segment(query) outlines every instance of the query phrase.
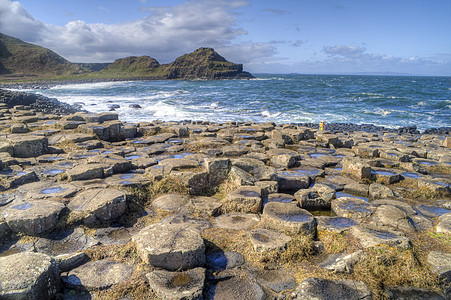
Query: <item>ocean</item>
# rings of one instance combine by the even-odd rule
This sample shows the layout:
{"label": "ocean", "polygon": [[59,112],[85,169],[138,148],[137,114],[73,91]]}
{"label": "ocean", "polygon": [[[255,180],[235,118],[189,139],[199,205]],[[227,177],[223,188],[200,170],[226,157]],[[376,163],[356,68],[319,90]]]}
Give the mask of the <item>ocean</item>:
{"label": "ocean", "polygon": [[[421,130],[440,127],[451,127],[451,77],[388,76],[291,75],[258,74],[254,80],[222,80],[218,81],[198,80],[191,81],[183,80],[133,81],[91,83],[60,85],[45,89],[28,90],[71,104],[80,104],[82,108],[92,112],[108,112],[113,106],[123,122],[134,122],[160,120],[167,121],[197,120],[218,122],[233,121],[245,121],[287,123],[318,123],[322,121],[333,123],[371,124],[392,128],[415,125]],[[130,107],[138,105],[142,108]]]}

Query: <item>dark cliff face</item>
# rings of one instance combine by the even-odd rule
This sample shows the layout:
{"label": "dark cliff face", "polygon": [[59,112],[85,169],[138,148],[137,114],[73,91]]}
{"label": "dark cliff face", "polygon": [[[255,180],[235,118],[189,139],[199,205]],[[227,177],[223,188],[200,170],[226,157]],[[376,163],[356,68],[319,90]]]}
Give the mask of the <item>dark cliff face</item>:
{"label": "dark cliff face", "polygon": [[239,78],[252,78],[253,76],[249,73],[243,71],[243,65],[229,62],[211,48],[201,48],[191,53],[184,55],[178,58],[173,62],[165,66],[168,79],[193,79],[197,78],[204,79],[216,79]]}

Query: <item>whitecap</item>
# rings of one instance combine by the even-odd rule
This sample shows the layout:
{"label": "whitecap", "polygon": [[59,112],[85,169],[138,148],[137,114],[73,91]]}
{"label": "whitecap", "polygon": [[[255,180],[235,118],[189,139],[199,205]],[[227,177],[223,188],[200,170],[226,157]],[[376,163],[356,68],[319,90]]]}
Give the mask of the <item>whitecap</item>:
{"label": "whitecap", "polygon": [[276,112],[273,114],[272,115],[269,111],[265,110],[266,111],[262,111],[261,114],[263,117],[268,118],[268,117],[271,118],[277,117],[281,115],[281,112]]}

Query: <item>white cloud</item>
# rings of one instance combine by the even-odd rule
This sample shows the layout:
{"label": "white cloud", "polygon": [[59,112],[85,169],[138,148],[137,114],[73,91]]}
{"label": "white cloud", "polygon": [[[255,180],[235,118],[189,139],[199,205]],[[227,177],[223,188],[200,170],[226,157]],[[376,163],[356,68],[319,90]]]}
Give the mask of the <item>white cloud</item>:
{"label": "white cloud", "polygon": [[328,46],[323,48],[323,51],[330,56],[334,56],[353,57],[357,57],[363,54],[366,50],[366,48],[364,47],[354,46],[336,45],[334,46]]}
{"label": "white cloud", "polygon": [[[173,7],[150,7],[145,9],[151,13],[147,17],[130,22],[118,24],[90,24],[80,20],[72,21],[63,26],[56,26],[39,21],[29,14],[19,2],[8,0],[0,0],[0,27],[3,33],[50,48],[71,61],[78,62],[104,62],[131,55],[149,55],[164,63],[171,61],[178,56],[204,46],[225,49],[230,48],[228,53],[240,53],[236,50],[240,45],[231,43],[235,37],[248,33],[245,30],[236,26],[235,9],[248,5],[248,2],[239,0],[221,0],[217,1],[205,0],[192,0]],[[249,44],[245,43],[241,46],[244,51],[249,48]],[[225,57],[236,61],[236,57]]]}

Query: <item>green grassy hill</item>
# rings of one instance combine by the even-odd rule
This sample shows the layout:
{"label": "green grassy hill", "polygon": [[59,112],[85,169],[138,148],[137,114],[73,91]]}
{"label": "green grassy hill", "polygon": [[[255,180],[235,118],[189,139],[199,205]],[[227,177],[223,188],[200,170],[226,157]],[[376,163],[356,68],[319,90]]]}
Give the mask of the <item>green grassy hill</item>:
{"label": "green grassy hill", "polygon": [[0,33],[0,74],[13,74],[17,76],[47,76],[64,75],[82,73],[84,69],[68,61],[54,52],[43,47],[27,43],[15,38]]}
{"label": "green grassy hill", "polygon": [[160,65],[158,61],[148,56],[132,56],[120,59],[110,64],[104,63],[72,63],[50,50],[39,46],[24,42],[18,39],[0,33],[0,83],[28,82],[39,81],[91,81],[135,79],[218,79],[241,78],[252,78],[251,74],[243,71],[243,65],[229,62],[211,48],[202,48],[178,58],[172,63]]}

